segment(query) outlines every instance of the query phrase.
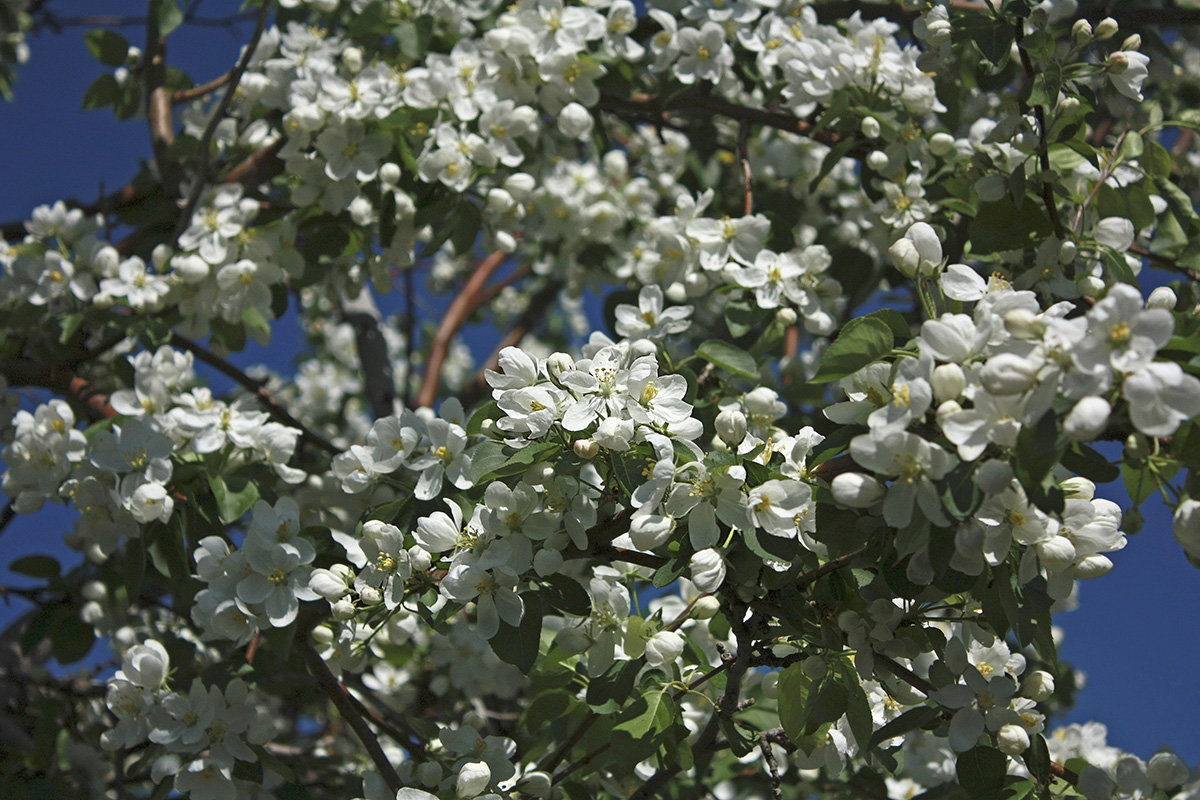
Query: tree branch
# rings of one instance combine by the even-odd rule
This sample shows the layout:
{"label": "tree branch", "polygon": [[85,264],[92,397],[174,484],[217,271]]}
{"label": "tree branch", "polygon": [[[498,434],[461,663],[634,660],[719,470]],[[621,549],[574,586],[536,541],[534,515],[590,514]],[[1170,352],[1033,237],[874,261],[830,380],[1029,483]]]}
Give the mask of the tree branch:
{"label": "tree branch", "polygon": [[208,181],[207,176],[210,146],[216,129],[227,113],[242,77],[246,71],[265,30],[267,21],[274,0],[264,0],[257,14],[255,29],[240,58],[231,73],[226,90],[204,129],[199,144],[194,180],[186,201],[177,220],[172,239],[176,241],[187,228]]}
{"label": "tree branch", "polygon": [[332,703],[363,745],[392,793],[396,793],[405,786],[380,745],[375,735],[360,712],[361,704],[357,704],[347,690],[337,680],[325,662],[309,642],[305,640],[299,643],[299,648],[303,657],[319,687]]}
{"label": "tree branch", "polygon": [[232,77],[232,72],[228,72],[204,84],[187,89],[174,92],[170,97],[171,105],[178,105],[187,103],[203,97],[226,85]]}
{"label": "tree branch", "polygon": [[299,431],[302,439],[311,443],[332,455],[339,455],[342,451],[327,439],[309,428],[298,420],[265,389],[262,382],[252,378],[236,367],[203,346],[173,332],[170,345],[192,353],[196,358],[212,367],[244,388],[255,396],[268,414],[283,424]]}
{"label": "tree branch", "polygon": [[478,262],[471,276],[452,302],[437,330],[432,344],[421,387],[416,402],[417,407],[431,407],[436,399],[445,359],[454,336],[475,310],[480,307],[480,299],[489,278],[503,263],[509,254],[497,251]]}
{"label": "tree branch", "polygon": [[178,165],[171,162],[168,151],[175,139],[175,135],[170,96],[165,86],[166,66],[166,37],[161,34],[157,16],[152,13],[147,16],[145,58],[143,71],[146,111],[152,149],[159,175],[168,197],[176,197],[179,187]]}

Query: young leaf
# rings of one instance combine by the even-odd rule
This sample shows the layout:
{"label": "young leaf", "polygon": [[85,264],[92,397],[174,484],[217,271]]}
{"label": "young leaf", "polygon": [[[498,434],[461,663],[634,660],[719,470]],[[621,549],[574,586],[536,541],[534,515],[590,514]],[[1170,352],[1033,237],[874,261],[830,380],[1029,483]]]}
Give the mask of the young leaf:
{"label": "young leaf", "polygon": [[697,347],[697,354],[714,365],[734,374],[752,378],[757,378],[759,374],[756,361],[749,353],[731,344],[718,340],[709,340]]}
{"label": "young leaf", "polygon": [[893,347],[895,339],[891,326],[883,319],[868,316],[854,319],[845,325],[840,333],[823,354],[816,374],[812,380],[813,383],[827,383],[850,375],[887,354]]}

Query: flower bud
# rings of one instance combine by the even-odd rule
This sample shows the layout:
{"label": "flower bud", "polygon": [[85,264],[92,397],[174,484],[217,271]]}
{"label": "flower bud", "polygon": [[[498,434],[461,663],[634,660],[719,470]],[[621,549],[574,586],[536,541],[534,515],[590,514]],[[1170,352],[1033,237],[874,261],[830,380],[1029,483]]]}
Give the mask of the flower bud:
{"label": "flower bud", "polygon": [[666,287],[664,293],[664,297],[673,304],[677,304],[684,303],[688,299],[686,287],[680,281],[675,281]]}
{"label": "flower bud", "polygon": [[1175,512],[1173,520],[1173,529],[1175,538],[1183,548],[1188,556],[1193,559],[1200,559],[1200,501],[1192,499],[1187,499],[1180,503]]}
{"label": "flower bud", "polygon": [[1177,297],[1174,291],[1170,287],[1160,286],[1153,290],[1146,302],[1146,309],[1161,309],[1169,311],[1173,310],[1177,303]]}
{"label": "flower bud", "polygon": [[493,188],[488,191],[486,199],[486,209],[488,213],[498,216],[506,214],[516,206],[516,202],[511,193],[501,188]]}
{"label": "flower bud", "polygon": [[902,238],[893,243],[888,251],[891,262],[905,277],[912,278],[916,276],[921,259],[914,242],[907,238]]}
{"label": "flower bud", "polygon": [[1020,690],[1021,695],[1036,702],[1041,702],[1052,696],[1055,688],[1054,676],[1045,670],[1036,670],[1026,675],[1022,681]]}
{"label": "flower bud", "polygon": [[602,161],[603,170],[606,177],[613,181],[622,181],[628,176],[629,166],[628,158],[624,152],[620,150],[611,150],[603,156]]}
{"label": "flower bud", "polygon": [[719,413],[716,418],[715,425],[718,436],[729,446],[735,448],[744,440],[747,430],[747,420],[744,414],[736,408],[729,408]]}
{"label": "flower bud", "polygon": [[412,571],[415,572],[423,572],[428,570],[432,564],[432,556],[428,551],[418,545],[414,545],[407,550]]}
{"label": "flower bud", "polygon": [[1093,30],[1091,24],[1085,19],[1079,19],[1074,24],[1072,28],[1072,39],[1076,45],[1083,45],[1089,43],[1093,37]]}
{"label": "flower bud", "polygon": [[490,782],[491,778],[490,768],[484,761],[466,762],[460,769],[456,781],[456,794],[462,798],[471,798],[475,797],[484,791]]}
{"label": "flower bud", "polygon": [[1064,432],[1071,438],[1077,441],[1090,441],[1100,435],[1106,428],[1112,409],[1110,404],[1103,398],[1096,396],[1091,396],[1080,399],[1069,413],[1064,421]]}
{"label": "flower bud", "polygon": [[336,619],[341,620],[348,620],[354,617],[356,613],[355,605],[347,598],[343,598],[332,604],[331,609],[332,616]]}
{"label": "flower bud", "polygon": [[1134,33],[1127,37],[1122,44],[1120,49],[1124,51],[1137,51],[1141,48],[1142,40],[1140,34]]}
{"label": "flower bud", "polygon": [[881,127],[879,122],[876,118],[868,116],[863,119],[860,124],[860,131],[866,138],[871,139],[878,138],[881,134]]}
{"label": "flower bud", "polygon": [[926,26],[925,38],[931,47],[937,48],[949,43],[952,37],[952,27],[950,21],[943,19],[936,19],[928,22]]}
{"label": "flower bud", "polygon": [[364,584],[359,590],[359,596],[364,605],[370,606],[374,606],[382,603],[382,594],[378,588]]}
{"label": "flower bud", "polygon": [[962,411],[963,409],[960,403],[952,399],[943,402],[936,408],[936,417],[941,424],[947,417]]}
{"label": "flower bud", "polygon": [[1167,792],[1180,786],[1189,779],[1189,770],[1185,762],[1173,753],[1169,752],[1159,752],[1150,758],[1147,767],[1147,775],[1156,788]]}
{"label": "flower bud", "polygon": [[1125,72],[1129,67],[1129,60],[1126,54],[1122,51],[1116,51],[1109,56],[1106,62],[1106,67],[1108,72],[1114,75],[1119,75]]}
{"label": "flower bud", "polygon": [[537,179],[525,172],[517,172],[504,179],[504,190],[516,198],[518,203],[523,203],[529,196],[537,186]]}
{"label": "flower bud", "polygon": [[1089,479],[1079,476],[1074,476],[1064,480],[1060,483],[1060,487],[1067,498],[1079,499],[1088,501],[1092,500],[1095,494],[1096,486],[1094,482]]}
{"label": "flower bud", "polygon": [[584,106],[576,102],[572,102],[560,110],[557,123],[559,131],[566,137],[570,139],[583,139],[590,135],[594,122],[592,116]]}
{"label": "flower bud", "polygon": [[1119,29],[1117,21],[1111,17],[1106,17],[1097,24],[1094,29],[1094,36],[1097,41],[1104,41],[1115,36]]}
{"label": "flower bud", "polygon": [[585,459],[592,459],[596,457],[596,454],[600,452],[600,446],[595,439],[576,439],[574,444],[570,448],[575,451],[575,455]]}
{"label": "flower bud", "polygon": [[706,275],[698,272],[692,272],[685,277],[684,284],[685,292],[687,298],[698,298],[707,294],[710,289],[710,283]]}
{"label": "flower bud", "polygon": [[352,46],[344,48],[341,54],[341,58],[343,63],[349,72],[356,74],[362,70],[363,66],[363,51],[357,47]]}
{"label": "flower bud", "polygon": [[949,154],[955,150],[955,138],[950,134],[946,132],[937,132],[930,137],[929,144],[930,150],[933,155],[937,157],[943,157]]}
{"label": "flower bud", "polygon": [[852,472],[838,474],[831,483],[831,489],[835,502],[845,507],[862,509],[873,506],[882,500],[885,493],[883,488],[875,478],[864,473]]}
{"label": "flower bud", "polygon": [[1093,554],[1082,559],[1074,565],[1073,574],[1075,578],[1083,580],[1103,576],[1112,570],[1114,564],[1105,555]]}
{"label": "flower bud", "polygon": [[130,647],[124,655],[122,670],[126,678],[132,683],[145,690],[154,691],[162,687],[169,672],[169,657],[164,647],[156,640],[148,640],[144,643]]}
{"label": "flower bud", "polygon": [[645,657],[648,664],[655,667],[673,664],[681,655],[684,645],[684,640],[679,634],[672,631],[663,630],[656,633],[648,639],[645,645]]}
{"label": "flower bud", "polygon": [[538,797],[544,797],[549,795],[552,787],[551,775],[543,771],[531,771],[520,778],[514,788],[520,794]]}
{"label": "flower bud", "polygon": [[795,309],[785,306],[777,310],[776,314],[776,318],[783,326],[790,326],[795,324],[798,320],[798,315]]}
{"label": "flower bud", "polygon": [[933,371],[931,377],[931,384],[935,400],[941,402],[958,398],[962,393],[965,387],[965,375],[960,365],[952,363],[938,365]]}
{"label": "flower bud", "polygon": [[1100,297],[1104,292],[1106,288],[1105,282],[1101,279],[1092,275],[1083,275],[1076,279],[1076,285],[1082,296],[1093,299]]}
{"label": "flower bud", "polygon": [[395,187],[402,176],[401,166],[393,162],[387,162],[381,165],[379,172],[379,178],[384,187],[390,188]]}
{"label": "flower bud", "polygon": [[1011,353],[1001,353],[989,359],[980,371],[980,380],[987,391],[996,395],[1012,395],[1019,394],[1029,389],[1037,377],[1039,366],[1036,362]]}
{"label": "flower bud", "polygon": [[720,601],[714,596],[710,595],[704,595],[696,599],[692,606],[691,616],[695,619],[700,620],[712,619],[721,609]]}
{"label": "flower bud", "polygon": [[1076,258],[1078,251],[1078,246],[1073,240],[1065,240],[1060,243],[1057,258],[1059,264],[1063,266],[1071,264]]}
{"label": "flower bud", "polygon": [[1038,339],[1045,333],[1045,325],[1034,312],[1027,309],[1013,309],[1005,314],[1003,318],[1005,328],[1009,334],[1018,339]]}
{"label": "flower bud", "polygon": [[689,562],[689,567],[691,579],[698,589],[703,592],[712,592],[719,588],[724,581],[726,574],[726,566],[720,553],[711,547],[694,553]]}
{"label": "flower bud", "polygon": [[171,261],[172,273],[185,283],[190,284],[196,284],[205,280],[210,272],[210,265],[197,255],[175,256]]}
{"label": "flower bud", "polygon": [[1011,756],[1018,756],[1027,750],[1030,744],[1029,735],[1021,725],[1010,723],[1002,726],[996,734],[997,747],[1003,752]]}
{"label": "flower bud", "polygon": [[1142,434],[1138,433],[1132,433],[1126,438],[1125,445],[1125,456],[1137,460],[1145,460],[1151,453],[1147,438]]}

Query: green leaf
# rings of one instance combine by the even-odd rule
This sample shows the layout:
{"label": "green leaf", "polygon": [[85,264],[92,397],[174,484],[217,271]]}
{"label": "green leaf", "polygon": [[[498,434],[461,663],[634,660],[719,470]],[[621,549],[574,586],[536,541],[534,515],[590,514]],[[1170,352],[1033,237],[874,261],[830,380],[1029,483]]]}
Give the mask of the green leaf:
{"label": "green leaf", "polygon": [[838,336],[823,353],[817,372],[811,383],[826,383],[846,377],[889,353],[893,347],[895,339],[891,326],[883,319],[867,316],[851,320],[842,329]]}
{"label": "green leaf", "polygon": [[93,627],[80,620],[75,609],[70,606],[63,606],[50,634],[51,638],[52,653],[59,664],[66,665],[82,660],[92,648],[95,640]]}
{"label": "green leaf", "polygon": [[959,783],[971,797],[986,800],[998,797],[1003,787],[1007,770],[1007,756],[996,748],[985,746],[978,746],[959,755],[956,764],[956,773]]}
{"label": "green leaf", "polygon": [[757,363],[752,355],[736,346],[720,340],[708,340],[701,344],[696,351],[700,357],[731,373],[751,378],[759,377]]}
{"label": "green leaf", "polygon": [[84,33],[85,44],[90,53],[101,63],[107,66],[116,67],[124,65],[128,54],[129,45],[125,37],[114,31],[99,29],[92,29]]}
{"label": "green leaf", "polygon": [[1120,469],[1109,461],[1100,453],[1090,446],[1076,441],[1065,451],[1061,460],[1062,465],[1076,474],[1089,479],[1098,484],[1109,483],[1120,477],[1121,473]]}
{"label": "green leaf", "polygon": [[806,708],[805,735],[813,735],[823,724],[837,722],[847,711],[847,692],[839,677],[834,670],[829,670],[823,678],[819,681],[814,689],[810,691]]}
{"label": "green leaf", "polygon": [[1023,426],[1018,437],[1014,462],[1014,472],[1032,502],[1044,508],[1045,503],[1050,502],[1050,491],[1044,484],[1045,480],[1054,485],[1050,471],[1059,460],[1063,451],[1058,444],[1058,424],[1054,412],[1047,411],[1035,424]]}
{"label": "green leaf", "polygon": [[269,344],[271,339],[271,324],[264,315],[257,307],[249,306],[242,313],[242,322],[245,326],[246,331],[253,340],[259,344],[265,346]]}
{"label": "green leaf", "polygon": [[241,518],[254,504],[259,498],[259,492],[257,486],[251,481],[245,478],[232,478],[233,488],[221,476],[209,476],[208,480],[217,504],[220,521],[226,524],[230,524]]}
{"label": "green leaf", "polygon": [[145,547],[140,537],[135,537],[127,541],[124,550],[124,581],[128,602],[135,603],[139,597],[146,569],[146,556]]}
{"label": "green leaf", "polygon": [[590,596],[577,580],[567,575],[561,574],[553,574],[545,577],[546,585],[541,592],[543,598],[548,602],[551,607],[575,616],[583,617],[590,614],[591,606]]}
{"label": "green leaf", "polygon": [[785,732],[794,742],[803,737],[805,726],[805,709],[807,705],[811,681],[803,672],[800,664],[792,664],[781,671],[778,679],[777,692],[780,722]]}
{"label": "green leaf", "polygon": [[501,442],[493,440],[485,440],[477,446],[473,453],[470,468],[470,477],[473,484],[479,484],[482,478],[500,467],[507,461],[508,457],[505,452],[505,447]]}
{"label": "green leaf", "polygon": [[674,703],[669,700],[666,687],[656,686],[642,695],[641,699],[624,711],[614,727],[613,731],[624,731],[637,740],[648,735],[656,736],[669,728],[674,718]]}
{"label": "green leaf", "polygon": [[908,710],[875,731],[870,738],[870,746],[874,747],[891,738],[900,737],[909,732],[923,727],[939,717],[939,713],[936,709],[926,706],[919,706]]}
{"label": "green leaf", "polygon": [[58,560],[50,556],[37,554],[20,557],[13,561],[9,566],[9,571],[31,577],[47,579],[57,578],[61,573],[61,566]]}
{"label": "green leaf", "polygon": [[857,742],[867,742],[871,740],[874,728],[870,702],[855,670],[852,665],[845,661],[839,661],[836,667],[846,693],[846,716],[852,732]]}
{"label": "green leaf", "polygon": [[493,650],[500,659],[517,667],[523,674],[528,675],[537,659],[540,647],[540,639],[543,617],[542,604],[536,592],[526,592],[521,595],[524,605],[524,613],[519,625],[513,626],[500,619],[498,632],[489,640]]}
{"label": "green leaf", "polygon": [[117,101],[120,95],[120,89],[113,75],[106,74],[100,76],[93,81],[85,92],[82,101],[82,109],[88,110],[113,106]]}
{"label": "green leaf", "polygon": [[158,25],[158,32],[160,36],[167,36],[181,25],[184,20],[184,15],[176,0],[152,0],[151,12]]}
{"label": "green leaf", "polygon": [[852,136],[846,136],[829,150],[823,159],[817,174],[809,184],[809,191],[814,192],[822,181],[838,164],[846,156],[857,146],[858,140]]}
{"label": "green leaf", "polygon": [[726,306],[724,317],[728,331],[732,337],[739,338],[747,334],[766,319],[767,315],[763,310],[745,300],[730,301]]}
{"label": "green leaf", "polygon": [[1025,206],[1019,208],[1007,194],[998,201],[981,203],[977,215],[972,219],[970,227],[971,254],[977,256],[1020,249],[1052,233],[1050,222],[1037,207]]}
{"label": "green leaf", "polygon": [[1031,739],[1030,747],[1022,755],[1031,775],[1043,786],[1048,785],[1051,775],[1051,760],[1045,738],[1039,734],[1035,734]]}
{"label": "green leaf", "polygon": [[603,675],[592,678],[588,684],[586,695],[586,702],[600,713],[614,713],[632,692],[635,680],[643,665],[640,660],[631,659],[626,661],[616,661]]}

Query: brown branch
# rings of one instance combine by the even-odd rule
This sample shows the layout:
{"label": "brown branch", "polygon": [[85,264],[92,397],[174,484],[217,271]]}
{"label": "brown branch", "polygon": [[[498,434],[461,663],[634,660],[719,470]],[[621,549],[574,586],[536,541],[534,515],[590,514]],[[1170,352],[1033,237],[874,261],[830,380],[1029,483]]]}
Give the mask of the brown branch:
{"label": "brown branch", "polygon": [[759,735],[759,742],[760,750],[766,763],[770,779],[772,790],[772,797],[776,800],[782,800],[782,794],[781,781],[778,764],[771,746],[771,741],[765,733]]}
{"label": "brown branch", "polygon": [[374,733],[360,712],[361,704],[357,704],[350,694],[338,681],[322,658],[309,641],[305,640],[299,643],[299,648],[303,657],[319,687],[332,703],[363,745],[393,795],[405,786],[380,745]]}
{"label": "brown branch", "polygon": [[[1051,174],[1046,137],[1046,122],[1044,108],[1039,104],[1032,106],[1038,129],[1038,144],[1037,148],[1040,170],[1042,174],[1041,185],[1041,197],[1050,219],[1055,236],[1060,240],[1064,238],[1064,229],[1058,211],[1051,184],[1044,176]],[[1019,18],[1014,24],[1014,39],[1018,49],[1019,57],[1027,79],[1026,85],[1028,89],[1023,90],[1020,105],[1023,112],[1029,108],[1027,98],[1037,74],[1028,51],[1023,46],[1025,21]]]}
{"label": "brown branch", "polygon": [[143,72],[147,120],[154,159],[167,195],[173,198],[178,192],[178,168],[170,160],[168,151],[175,139],[175,133],[169,91],[165,88],[166,72],[166,37],[161,33],[157,16],[152,13],[147,17],[145,59]]}
{"label": "brown branch", "polygon": [[421,387],[416,402],[417,407],[430,407],[436,399],[445,359],[454,336],[480,305],[480,298],[488,280],[507,258],[507,254],[497,251],[478,262],[473,273],[451,304],[437,330],[432,344]]}
{"label": "brown branch", "polygon": [[796,581],[796,588],[803,590],[820,578],[841,568],[846,566],[869,551],[867,545],[829,561],[817,568],[798,577]]}
{"label": "brown branch", "polygon": [[178,105],[187,103],[203,97],[226,85],[231,78],[233,72],[228,72],[204,84],[187,89],[176,91],[170,97],[171,105]]}
{"label": "brown branch", "polygon": [[217,128],[227,113],[242,77],[246,71],[265,30],[268,17],[274,0],[264,0],[258,12],[254,31],[242,54],[231,73],[226,90],[204,129],[199,144],[194,180],[187,198],[178,218],[172,238],[176,241],[188,227],[193,213],[208,182],[207,175],[211,142]]}
{"label": "brown branch", "polygon": [[748,154],[748,141],[750,130],[749,122],[743,121],[739,128],[737,147],[737,154],[743,174],[744,192],[744,207],[743,212],[744,216],[751,216],[753,212],[752,172]]}
{"label": "brown branch", "polygon": [[254,395],[267,413],[281,423],[299,431],[302,439],[311,443],[332,455],[339,455],[342,451],[326,438],[308,428],[279,403],[270,392],[265,389],[262,381],[256,380],[205,347],[173,332],[170,342],[172,346],[191,352],[196,358],[212,367]]}
{"label": "brown branch", "polygon": [[48,389],[59,394],[73,398],[85,407],[94,420],[116,417],[117,413],[110,404],[108,395],[98,390],[87,380],[60,369],[26,359],[14,359],[0,362],[0,372],[11,386],[32,386]]}
{"label": "brown branch", "polygon": [[788,113],[741,105],[701,92],[688,92],[669,99],[649,94],[636,94],[629,98],[603,96],[598,107],[618,115],[627,114],[669,123],[671,112],[716,114],[740,121],[746,124],[754,124],[786,131],[813,139],[828,146],[833,146],[840,143],[842,136],[828,129],[820,129],[811,121]]}

